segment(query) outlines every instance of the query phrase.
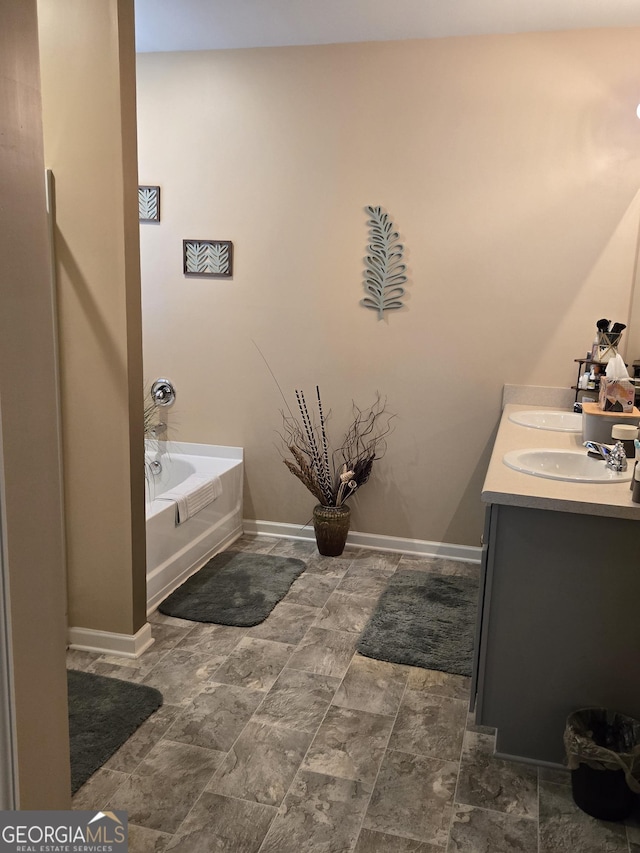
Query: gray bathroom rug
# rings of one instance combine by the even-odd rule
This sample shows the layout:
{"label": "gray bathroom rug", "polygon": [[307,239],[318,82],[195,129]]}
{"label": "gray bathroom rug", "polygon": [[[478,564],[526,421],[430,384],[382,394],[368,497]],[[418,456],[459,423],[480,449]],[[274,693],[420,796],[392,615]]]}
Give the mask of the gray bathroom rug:
{"label": "gray bathroom rug", "polygon": [[67,670],[72,794],[76,793],[95,771],[99,769],[124,743],[148,717],[163,704],[162,694],[154,688],[148,686],[75,670]]}
{"label": "gray bathroom rug", "polygon": [[158,609],[163,614],[193,621],[245,627],[254,626],[264,621],[273,608],[286,594],[293,582],[306,568],[305,563],[297,559],[266,554],[226,551],[217,555],[162,602]]}
{"label": "gray bathroom rug", "polygon": [[358,642],[357,651],[368,657],[466,676],[471,675],[478,593],[478,581],[473,578],[399,569],[391,578]]}

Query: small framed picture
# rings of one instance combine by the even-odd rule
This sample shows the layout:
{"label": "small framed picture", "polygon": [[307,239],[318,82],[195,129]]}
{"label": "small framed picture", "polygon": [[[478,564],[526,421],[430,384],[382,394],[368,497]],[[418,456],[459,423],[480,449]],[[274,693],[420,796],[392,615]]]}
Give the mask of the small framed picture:
{"label": "small framed picture", "polygon": [[160,186],[138,186],[139,215],[139,222],[160,222]]}
{"label": "small framed picture", "polygon": [[220,240],[185,240],[183,242],[183,269],[185,276],[198,276],[222,278],[232,278],[233,246],[232,241]]}

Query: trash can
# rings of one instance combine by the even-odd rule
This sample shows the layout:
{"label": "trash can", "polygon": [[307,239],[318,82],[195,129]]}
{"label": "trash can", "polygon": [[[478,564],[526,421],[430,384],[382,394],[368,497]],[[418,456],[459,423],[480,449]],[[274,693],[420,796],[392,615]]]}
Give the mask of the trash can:
{"label": "trash can", "polygon": [[611,821],[625,820],[633,810],[640,787],[640,722],[621,713],[599,708],[586,708],[575,711],[567,719],[564,735],[564,742],[568,765],[572,772],[571,777],[573,799],[580,809],[595,818]]}

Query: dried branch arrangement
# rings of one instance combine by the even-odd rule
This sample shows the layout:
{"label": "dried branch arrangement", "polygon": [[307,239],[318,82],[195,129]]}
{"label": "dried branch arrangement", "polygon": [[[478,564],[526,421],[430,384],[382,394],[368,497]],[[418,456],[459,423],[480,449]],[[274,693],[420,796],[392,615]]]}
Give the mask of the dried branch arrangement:
{"label": "dried branch arrangement", "polygon": [[386,402],[378,393],[374,402],[369,408],[362,410],[353,403],[353,420],[339,447],[331,452],[327,431],[327,423],[330,413],[325,415],[318,386],[316,386],[316,411],[311,412],[303,392],[295,390],[300,417],[295,416],[290,409],[288,414],[282,413],[283,427],[282,441],[292,457],[283,459],[285,465],[324,506],[340,506],[358,490],[369,479],[374,462],[382,457],[386,451],[386,436],[391,432],[390,421],[395,416],[387,411]]}

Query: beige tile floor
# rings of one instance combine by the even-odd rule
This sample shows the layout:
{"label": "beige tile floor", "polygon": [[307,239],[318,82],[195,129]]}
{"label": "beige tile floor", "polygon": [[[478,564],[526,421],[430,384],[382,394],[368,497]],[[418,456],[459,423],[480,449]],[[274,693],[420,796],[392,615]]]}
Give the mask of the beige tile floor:
{"label": "beige tile floor", "polygon": [[493,732],[475,726],[467,712],[469,684],[467,678],[372,660],[354,652],[358,637],[388,579],[399,566],[444,573],[478,572],[474,565],[353,549],[338,558],[322,558],[311,543],[244,537],[233,547],[300,557],[308,566],[264,624],[248,629],[201,624],[153,614],[155,644],[137,661],[70,651],[68,666],[156,686],[164,694],[164,704],[76,794],[73,808],[128,810],[131,853],[222,853],[437,853],[640,853],[640,819],[627,826],[593,820],[573,805],[567,772],[542,770],[493,758]]}

